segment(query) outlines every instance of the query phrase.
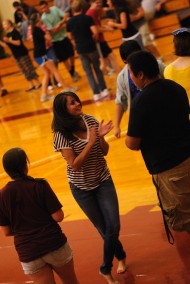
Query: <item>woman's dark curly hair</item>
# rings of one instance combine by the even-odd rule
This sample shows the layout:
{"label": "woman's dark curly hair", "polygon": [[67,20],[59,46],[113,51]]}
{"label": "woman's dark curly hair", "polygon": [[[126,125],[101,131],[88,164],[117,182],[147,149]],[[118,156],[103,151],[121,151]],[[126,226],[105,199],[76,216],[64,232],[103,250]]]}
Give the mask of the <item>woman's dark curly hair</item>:
{"label": "woman's dark curly hair", "polygon": [[55,132],[59,132],[68,138],[73,138],[73,132],[82,129],[80,125],[81,118],[73,116],[68,112],[67,107],[67,97],[71,97],[75,100],[82,106],[81,102],[79,98],[75,93],[71,92],[65,92],[58,94],[55,98],[53,104],[53,113],[52,130],[55,134]]}

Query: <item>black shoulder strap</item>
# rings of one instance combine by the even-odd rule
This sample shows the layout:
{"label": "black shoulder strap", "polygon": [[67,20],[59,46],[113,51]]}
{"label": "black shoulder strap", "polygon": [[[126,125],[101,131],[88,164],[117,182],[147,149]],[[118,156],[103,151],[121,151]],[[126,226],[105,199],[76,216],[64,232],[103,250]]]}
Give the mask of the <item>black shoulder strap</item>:
{"label": "black shoulder strap", "polygon": [[174,244],[174,238],[170,230],[166,220],[165,217],[164,211],[160,197],[159,192],[159,188],[155,181],[153,177],[152,176],[152,180],[157,192],[158,199],[160,204],[160,206],[162,213],[163,220],[164,224],[167,237],[169,243],[172,245]]}

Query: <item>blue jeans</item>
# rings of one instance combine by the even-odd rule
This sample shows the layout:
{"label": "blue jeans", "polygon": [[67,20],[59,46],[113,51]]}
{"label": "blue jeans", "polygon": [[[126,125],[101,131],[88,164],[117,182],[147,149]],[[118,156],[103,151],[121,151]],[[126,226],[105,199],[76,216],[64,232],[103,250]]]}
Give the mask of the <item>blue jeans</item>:
{"label": "blue jeans", "polygon": [[101,184],[97,189],[87,191],[81,190],[74,185],[75,184],[70,183],[70,187],[73,195],[78,204],[87,216],[97,229],[102,237],[104,241],[104,246],[103,263],[100,268],[100,272],[103,274],[108,274],[111,272],[112,264],[114,256],[119,260],[125,259],[126,254],[120,241],[119,240],[120,223],[119,214],[119,209],[117,196],[116,192],[115,187],[111,178],[101,183]]}
{"label": "blue jeans", "polygon": [[[100,69],[100,65],[99,56],[97,51],[96,51],[89,53],[79,54],[79,57],[81,61],[83,68],[87,76],[88,81],[94,94],[98,94],[105,89],[106,89],[106,85],[102,71]],[[97,80],[95,79],[94,74],[95,73]]]}

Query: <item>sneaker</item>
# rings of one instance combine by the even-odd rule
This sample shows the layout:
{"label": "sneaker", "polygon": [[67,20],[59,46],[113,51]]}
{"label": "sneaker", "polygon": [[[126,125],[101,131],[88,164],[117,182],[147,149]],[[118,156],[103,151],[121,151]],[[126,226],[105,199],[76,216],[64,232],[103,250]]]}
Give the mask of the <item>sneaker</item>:
{"label": "sneaker", "polygon": [[41,88],[42,84],[40,83],[34,87],[36,88],[34,89],[38,89]]}
{"label": "sneaker", "polygon": [[48,91],[52,91],[53,90],[53,86],[51,85],[48,86]]}
{"label": "sneaker", "polygon": [[94,101],[98,101],[101,97],[101,94],[94,94],[93,97]]}
{"label": "sneaker", "polygon": [[8,91],[6,89],[2,89],[1,94],[2,97],[8,94]]}
{"label": "sneaker", "polygon": [[101,92],[101,98],[103,98],[109,95],[109,90],[107,88],[102,91]]}
{"label": "sneaker", "polygon": [[49,100],[54,99],[55,96],[52,96],[48,94],[46,95],[42,95],[40,99],[41,102],[44,102]]}
{"label": "sneaker", "polygon": [[73,92],[73,93],[79,89],[76,87],[69,87],[64,89],[63,88],[62,92]]}

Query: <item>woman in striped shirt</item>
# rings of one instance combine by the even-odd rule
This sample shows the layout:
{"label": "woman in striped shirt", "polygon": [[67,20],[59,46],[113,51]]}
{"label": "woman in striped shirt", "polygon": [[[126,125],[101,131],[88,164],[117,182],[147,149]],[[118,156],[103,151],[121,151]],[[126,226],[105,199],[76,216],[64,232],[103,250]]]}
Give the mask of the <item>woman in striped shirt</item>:
{"label": "woman in striped shirt", "polygon": [[57,95],[53,104],[53,116],[52,129],[54,133],[54,151],[60,151],[67,163],[67,173],[68,179],[72,193],[76,201],[87,216],[97,229],[104,240],[104,249],[103,262],[100,268],[100,272],[105,278],[109,284],[116,284],[120,283],[112,277],[111,271],[114,255],[118,260],[118,266],[117,273],[123,273],[126,269],[126,254],[119,239],[120,226],[118,200],[115,188],[104,156],[108,154],[109,146],[103,137],[113,128],[111,120],[103,125],[103,120],[99,124],[94,117],[82,113],[82,105],[80,100],[76,94],[71,92],[65,92]]}

